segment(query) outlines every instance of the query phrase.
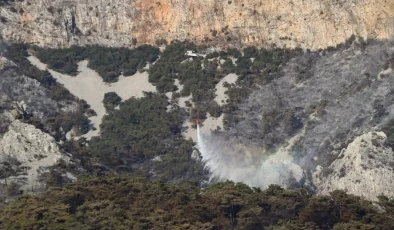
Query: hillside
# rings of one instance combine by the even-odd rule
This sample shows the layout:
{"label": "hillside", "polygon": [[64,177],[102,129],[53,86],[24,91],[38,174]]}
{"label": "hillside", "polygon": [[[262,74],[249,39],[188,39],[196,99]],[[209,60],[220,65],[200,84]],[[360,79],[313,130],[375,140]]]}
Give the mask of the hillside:
{"label": "hillside", "polygon": [[[188,49],[203,49],[192,43],[173,43],[160,52],[160,58],[149,67],[147,80],[158,90],[135,97],[121,99],[116,94],[96,94],[96,99],[90,97],[95,93],[83,94],[91,84],[98,86],[95,82],[109,80],[116,81],[119,74],[135,65],[141,67],[155,59],[158,51],[147,47],[141,47],[134,50],[116,49],[95,46],[48,49],[33,46],[29,50],[63,75],[53,70],[46,72],[35,68],[30,61],[40,65],[38,59],[20,57],[28,47],[13,45],[6,54],[18,64],[4,74],[13,76],[19,65],[37,72],[35,78],[50,73],[73,92],[85,99],[106,112],[96,119],[97,114],[89,115],[87,106],[80,107],[74,115],[59,111],[57,121],[43,119],[31,112],[36,126],[65,142],[60,144],[64,150],[80,160],[84,169],[96,175],[111,172],[126,173],[178,183],[187,180],[192,180],[204,185],[206,176],[201,164],[192,157],[193,142],[185,139],[185,132],[196,132],[187,122],[199,116],[203,125],[199,148],[205,169],[209,169],[211,181],[231,180],[246,183],[251,186],[266,188],[271,184],[278,184],[285,187],[307,187],[310,191],[326,193],[339,188],[375,200],[379,194],[392,195],[394,191],[388,183],[377,183],[382,178],[390,182],[394,176],[392,170],[392,159],[383,156],[391,153],[393,144],[392,81],[393,56],[392,41],[368,41],[353,37],[337,48],[316,52],[302,52],[298,50],[275,49],[271,50],[248,47],[241,52],[231,49],[217,53],[212,53],[206,58],[189,59],[183,53]],[[78,62],[85,59],[89,61],[88,71],[73,77],[65,73],[73,74]],[[153,59],[134,61],[132,53],[142,50],[153,51]],[[227,99],[219,105],[215,100],[216,88],[219,83],[227,90]],[[80,89],[69,82],[79,79],[86,79],[86,73],[95,73],[96,77],[86,82],[85,89]],[[100,128],[100,132],[95,132],[92,139],[69,139],[66,134],[69,130],[75,138],[95,128]],[[236,82],[230,85],[221,83],[228,72],[239,75]],[[349,152],[347,158],[363,159],[361,163],[349,164],[342,163],[343,152]],[[204,125],[214,122],[224,128],[211,133]],[[36,101],[25,98],[31,111],[47,110],[31,103]],[[366,134],[373,131],[384,131],[381,139]],[[26,86],[22,83],[15,82],[14,90]],[[108,54],[105,59],[96,57],[103,52]],[[189,108],[180,102],[188,98]],[[362,176],[368,172],[373,172],[369,179]],[[9,97],[16,93],[3,90]],[[100,75],[89,68],[100,69]],[[115,78],[107,78],[108,74],[116,76]],[[96,123],[85,123],[93,119]],[[126,77],[132,80],[136,75]],[[100,89],[94,86],[92,92]],[[354,189],[361,185],[364,189]],[[134,84],[130,81],[121,84]],[[15,103],[21,100],[16,96]],[[114,87],[108,91],[119,89]]]}
{"label": "hillside", "polygon": [[170,0],[148,1],[23,1],[1,0],[0,5],[0,228],[11,229],[301,229],[393,229],[394,156],[394,3],[390,1],[359,0],[347,1],[288,0],[274,1],[174,1]]}

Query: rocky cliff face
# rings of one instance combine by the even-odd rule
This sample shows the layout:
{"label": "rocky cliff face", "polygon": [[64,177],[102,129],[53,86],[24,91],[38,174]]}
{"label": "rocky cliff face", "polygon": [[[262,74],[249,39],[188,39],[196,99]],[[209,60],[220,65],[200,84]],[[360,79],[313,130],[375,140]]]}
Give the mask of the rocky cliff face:
{"label": "rocky cliff face", "polygon": [[[4,57],[0,56],[0,206],[4,199],[22,193],[35,193],[45,191],[48,179],[56,181],[67,182],[72,181],[76,178],[70,173],[68,167],[77,165],[70,158],[60,150],[54,138],[48,134],[33,126],[14,119],[15,117],[32,116],[39,121],[45,126],[46,121],[55,114],[62,112],[66,113],[72,111],[78,106],[72,102],[68,104],[64,101],[55,101],[50,98],[50,91],[42,85],[36,80],[23,75],[18,70],[19,66]],[[60,162],[63,167],[56,167]]]}
{"label": "rocky cliff face", "polygon": [[345,190],[352,194],[365,197],[370,200],[377,200],[377,195],[383,194],[389,197],[394,197],[394,191],[393,185],[394,181],[394,157],[392,149],[384,146],[386,135],[382,132],[370,132],[356,138],[353,142],[349,144],[347,148],[343,149],[339,156],[329,167],[328,175],[325,175],[322,167],[318,166],[314,176],[314,182],[317,187],[317,192],[324,194],[338,189]]}
{"label": "rocky cliff face", "polygon": [[[23,123],[18,120],[14,120],[11,124],[7,133],[6,132],[0,141],[0,169],[2,173],[0,185],[9,184],[13,182],[19,189],[25,193],[34,193],[44,191],[46,186],[45,176],[44,174],[49,172],[49,168],[57,164],[62,160],[66,164],[70,162],[70,158],[61,152],[54,139],[54,138],[31,125]],[[69,173],[65,173],[64,177],[72,180],[76,179]]]}
{"label": "rocky cliff face", "polygon": [[64,47],[73,44],[97,44],[115,46],[132,46],[133,44],[154,43],[162,38],[168,41],[189,39],[200,43],[210,41],[211,44],[222,45],[226,44],[267,46],[276,45],[282,47],[323,48],[343,42],[353,34],[366,38],[389,38],[394,36],[394,2],[389,0],[308,0],[298,1],[292,0],[268,1],[254,0],[137,0],[104,1],[92,0],[30,0],[0,7],[0,31],[2,36],[7,39],[27,42],[50,47]]}

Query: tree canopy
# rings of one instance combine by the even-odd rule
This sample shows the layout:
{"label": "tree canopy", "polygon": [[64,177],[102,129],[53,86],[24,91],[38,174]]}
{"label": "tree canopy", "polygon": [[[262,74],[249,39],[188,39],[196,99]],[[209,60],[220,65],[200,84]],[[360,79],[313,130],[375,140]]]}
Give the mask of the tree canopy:
{"label": "tree canopy", "polygon": [[251,188],[241,183],[226,182],[217,184],[202,190],[192,183],[184,183],[176,186],[158,181],[150,182],[140,178],[113,177],[81,178],[78,182],[60,189],[54,189],[41,196],[22,196],[16,201],[0,209],[0,228],[6,229],[159,229],[276,229],[385,229],[394,229],[393,208],[393,201],[383,197],[380,204],[385,213],[381,213],[372,203],[355,196],[349,195],[342,191],[334,191],[328,196],[312,196],[302,189],[286,190],[274,185],[263,191],[256,188]]}
{"label": "tree canopy", "polygon": [[35,53],[40,60],[48,65],[48,67],[59,72],[71,75],[77,75],[78,71],[78,62],[85,60],[89,60],[89,67],[98,72],[105,82],[116,82],[121,74],[128,76],[135,74],[138,69],[142,69],[146,64],[154,62],[158,57],[159,53],[159,49],[148,45],[143,45],[133,49],[104,47],[95,45],[83,47],[77,46],[73,46],[69,48],[61,49],[54,49],[37,47],[33,47]]}
{"label": "tree canopy", "polygon": [[[131,98],[120,104],[119,110],[114,110],[104,117],[101,126],[101,135],[90,140],[88,149],[92,156],[97,158],[106,165],[118,171],[135,172],[140,173],[144,176],[150,177],[153,171],[158,170],[154,174],[163,179],[168,180],[176,180],[176,178],[189,178],[191,179],[202,176],[202,166],[198,164],[190,157],[193,145],[192,141],[184,140],[182,133],[183,116],[180,108],[167,111],[168,100],[165,95],[152,93],[146,93],[144,98]],[[146,162],[145,167],[132,167],[142,162]],[[151,161],[156,157],[157,161]]]}

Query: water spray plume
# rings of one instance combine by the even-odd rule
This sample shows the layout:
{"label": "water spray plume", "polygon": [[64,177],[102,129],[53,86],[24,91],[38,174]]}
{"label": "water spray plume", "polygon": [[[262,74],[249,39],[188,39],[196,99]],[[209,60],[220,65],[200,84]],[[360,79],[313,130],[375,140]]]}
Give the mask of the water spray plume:
{"label": "water spray plume", "polygon": [[254,187],[266,188],[271,184],[278,184],[287,188],[291,182],[298,181],[303,177],[303,170],[297,164],[293,163],[292,158],[288,153],[286,149],[280,149],[275,154],[269,155],[264,154],[264,150],[260,147],[256,146],[248,146],[234,138],[229,138],[222,135],[211,133],[203,133],[197,123],[197,143],[201,156],[203,162],[211,174],[211,180],[217,180],[222,181],[227,180],[231,180],[235,182],[243,182]]}

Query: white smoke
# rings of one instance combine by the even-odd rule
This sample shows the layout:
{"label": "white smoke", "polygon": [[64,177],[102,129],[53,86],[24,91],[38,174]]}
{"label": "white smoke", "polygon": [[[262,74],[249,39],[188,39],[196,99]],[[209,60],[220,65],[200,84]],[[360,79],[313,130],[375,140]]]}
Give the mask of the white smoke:
{"label": "white smoke", "polygon": [[289,153],[290,144],[285,148],[281,148],[274,154],[269,156],[265,155],[263,149],[259,147],[248,146],[235,139],[227,139],[222,136],[209,133],[201,133],[199,126],[197,128],[198,141],[197,144],[205,167],[211,172],[211,179],[216,179],[221,181],[226,180],[231,180],[235,182],[242,182],[254,187],[266,188],[271,184],[277,184],[287,188],[290,180],[297,181],[301,180],[303,176],[303,171],[300,166],[294,163],[292,158]]}

